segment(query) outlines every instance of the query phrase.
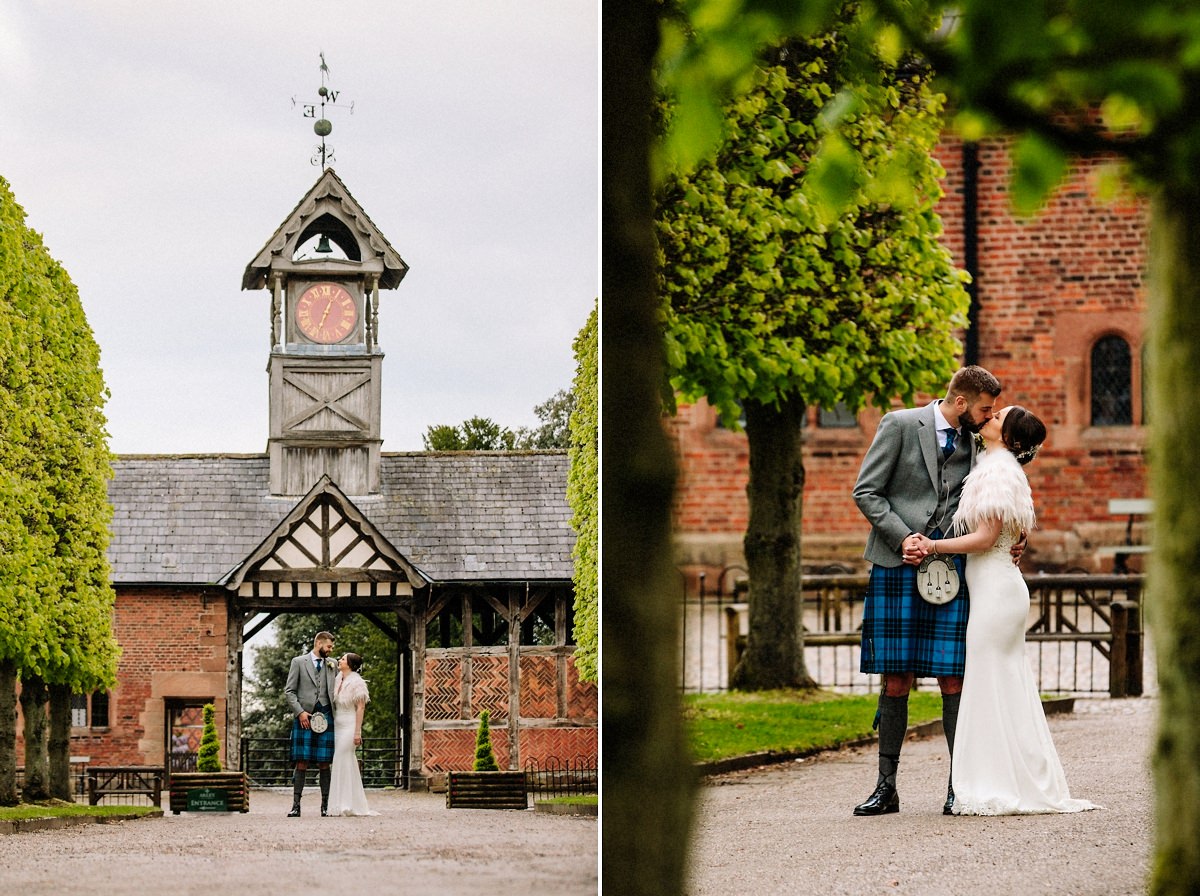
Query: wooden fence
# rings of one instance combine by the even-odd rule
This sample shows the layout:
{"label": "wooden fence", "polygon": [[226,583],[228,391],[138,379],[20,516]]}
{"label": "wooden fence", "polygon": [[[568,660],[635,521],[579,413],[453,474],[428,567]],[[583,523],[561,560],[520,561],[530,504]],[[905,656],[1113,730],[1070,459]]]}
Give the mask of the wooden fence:
{"label": "wooden fence", "polygon": [[[1042,691],[1061,694],[1128,696],[1143,693],[1143,659],[1145,648],[1141,608],[1144,579],[1141,575],[1036,574],[1024,577],[1032,595],[1026,638],[1031,665]],[[879,677],[858,672],[863,597],[867,582],[867,575],[835,572],[802,577],[802,608],[805,661],[808,672],[823,687],[842,692],[861,693],[878,691]],[[698,587],[681,602],[681,687],[688,692],[724,690],[746,641],[748,594],[743,567],[728,567],[717,576],[714,589],[706,591],[707,577],[700,577]]]}

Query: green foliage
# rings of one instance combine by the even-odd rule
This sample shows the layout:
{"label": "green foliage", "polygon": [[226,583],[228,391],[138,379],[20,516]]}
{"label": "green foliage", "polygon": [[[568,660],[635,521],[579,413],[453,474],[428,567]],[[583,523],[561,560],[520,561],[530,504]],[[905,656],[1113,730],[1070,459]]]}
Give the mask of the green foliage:
{"label": "green foliage", "polygon": [[574,410],[570,418],[570,437],[568,487],[567,498],[572,511],[571,523],[578,536],[574,548],[575,665],[582,680],[595,683],[598,679],[599,599],[598,566],[599,542],[599,482],[598,419],[599,407],[598,308],[594,308],[574,344],[577,367],[573,386]]}
{"label": "green foliage", "polygon": [[204,727],[198,753],[197,770],[201,772],[220,772],[222,768],[220,757],[220,743],[216,728],[214,707],[212,703],[204,705],[203,710]]}
{"label": "green foliage", "polygon": [[514,431],[499,425],[489,418],[473,417],[456,426],[442,424],[429,426],[422,437],[425,449],[433,451],[457,451],[480,450],[502,451],[521,450],[547,450],[567,448],[570,443],[569,421],[575,404],[575,397],[572,391],[560,390],[545,402],[534,407],[534,412],[541,424],[535,428],[519,427]]}
{"label": "green foliage", "polygon": [[516,436],[512,431],[501,426],[488,418],[476,416],[469,419],[459,426],[443,425],[430,425],[422,438],[426,450],[439,451],[489,450],[494,451],[512,450],[515,446]]}
{"label": "green foliage", "polygon": [[0,656],[14,660],[22,673],[83,692],[114,685],[119,650],[112,635],[113,592],[106,557],[111,509],[105,491],[111,470],[103,408],[107,395],[99,365],[99,351],[75,287],[63,268],[50,257],[38,234],[29,229],[6,181],[0,178]]}
{"label": "green foliage", "polygon": [[487,709],[481,712],[477,734],[475,752],[472,771],[498,771],[499,767],[491,744],[489,723],[490,713]]}
{"label": "green foliage", "polygon": [[953,331],[965,325],[969,299],[949,253],[940,243],[941,225],[934,211],[942,170],[931,153],[940,133],[942,98],[931,90],[927,74],[912,65],[892,70],[876,58],[870,79],[854,47],[838,32],[788,44],[771,55],[774,63],[755,70],[753,85],[725,108],[722,139],[714,155],[690,173],[672,176],[661,189],[657,226],[667,361],[674,388],[688,398],[707,397],[728,424],[735,425],[743,400],[771,406],[791,397],[830,409],[842,400],[854,411],[869,401],[886,408],[895,395],[910,401],[915,393],[939,388],[953,371],[959,346]]}

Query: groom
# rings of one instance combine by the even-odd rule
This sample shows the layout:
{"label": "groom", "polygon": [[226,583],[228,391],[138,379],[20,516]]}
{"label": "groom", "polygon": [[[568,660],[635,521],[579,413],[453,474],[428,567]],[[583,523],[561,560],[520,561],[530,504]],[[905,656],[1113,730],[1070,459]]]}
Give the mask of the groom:
{"label": "groom", "polygon": [[[957,370],[944,397],[924,407],[893,411],[882,417],[873,441],[864,458],[854,490],[855,502],[872,526],[863,556],[872,563],[864,605],[860,671],[883,676],[883,692],[879,701],[879,773],[874,793],[853,811],[857,817],[899,812],[896,774],[908,718],[908,696],[916,677],[936,677],[942,694],[944,729],[951,756],[962,686],[969,601],[964,583],[955,599],[939,606],[927,603],[917,594],[915,566],[922,560],[916,537],[922,534],[938,537],[948,534],[976,449],[972,435],[991,418],[1002,386],[995,376],[977,365]],[[949,785],[943,812],[950,815],[954,792]],[[962,559],[956,558],[960,574],[962,578]]]}
{"label": "groom", "polygon": [[[318,763],[321,795],[321,816],[327,816],[330,781],[330,765],[334,750],[332,699],[337,672],[335,665],[329,658],[333,650],[334,636],[325,630],[315,634],[313,651],[292,659],[284,691],[285,697],[294,717],[291,738],[291,752],[295,767],[293,778],[294,802],[288,817],[299,817],[301,813],[301,800],[308,763]],[[311,721],[315,712],[323,713],[328,725],[325,731],[319,733],[312,728]]]}

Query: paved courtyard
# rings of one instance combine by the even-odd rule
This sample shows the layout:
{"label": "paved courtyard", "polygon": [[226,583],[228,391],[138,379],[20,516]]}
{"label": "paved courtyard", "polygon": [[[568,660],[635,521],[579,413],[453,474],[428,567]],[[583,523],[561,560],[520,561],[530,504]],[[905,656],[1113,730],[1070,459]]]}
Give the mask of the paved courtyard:
{"label": "paved courtyard", "polygon": [[943,736],[909,740],[905,745],[898,780],[902,812],[877,818],[854,818],[850,810],[870,792],[876,780],[877,756],[875,746],[830,752],[807,760],[711,778],[701,790],[695,816],[688,896],[804,893],[813,896],[891,894],[934,896],[1055,894],[1061,896],[1138,896],[1145,893],[1153,835],[1153,792],[1149,764],[1158,700],[1147,697],[1118,700],[1103,698],[1076,701],[1075,713],[1050,715],[1049,724],[1073,794],[1105,807],[1080,814],[981,818],[947,817],[941,814],[949,763]]}
{"label": "paved courtyard", "polygon": [[472,896],[494,892],[572,896],[597,892],[598,825],[595,817],[557,816],[531,811],[446,809],[444,794],[368,791],[369,802],[381,815],[362,818],[320,818],[317,790],[306,792],[301,819],[286,819],[292,796],[281,791],[252,791],[249,814],[202,813],[74,827],[62,830],[15,834],[0,838],[0,886],[20,895],[93,896],[154,893],[189,896],[235,893],[269,896],[319,890],[338,894]]}

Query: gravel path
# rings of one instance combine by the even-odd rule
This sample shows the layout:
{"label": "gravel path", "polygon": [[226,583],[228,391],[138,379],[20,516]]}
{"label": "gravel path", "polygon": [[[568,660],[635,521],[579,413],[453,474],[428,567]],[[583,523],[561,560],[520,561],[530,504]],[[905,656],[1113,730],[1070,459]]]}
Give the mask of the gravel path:
{"label": "gravel path", "polygon": [[341,893],[471,896],[498,891],[528,894],[596,894],[597,886],[598,826],[595,817],[557,816],[531,811],[446,809],[444,794],[369,791],[367,799],[380,816],[360,818],[320,818],[315,788],[306,794],[302,819],[286,819],[292,795],[277,791],[252,791],[249,814],[199,813],[75,827],[63,830],[15,834],[0,839],[0,885],[21,896],[52,893],[58,896],[161,893],[177,896],[212,896],[217,893],[294,894],[310,889]]}
{"label": "gravel path", "polygon": [[910,896],[1073,894],[1080,896],[1132,896],[1145,893],[1151,852],[1153,794],[1149,762],[1157,705],[1155,698],[1077,700],[1075,713],[1049,716],[1050,727],[1073,795],[1088,799],[1106,808],[1080,814],[981,818],[942,816],[948,767],[945,740],[940,736],[906,742],[898,779],[901,813],[877,818],[853,818],[851,809],[871,792],[876,778],[877,754],[874,746],[829,753],[808,760],[710,778],[701,793],[695,816],[689,896],[730,896],[734,894],[904,894]]}

